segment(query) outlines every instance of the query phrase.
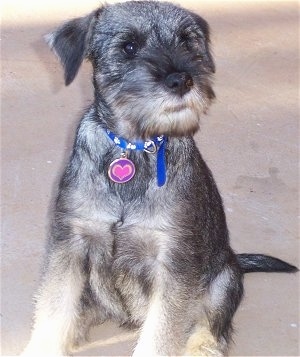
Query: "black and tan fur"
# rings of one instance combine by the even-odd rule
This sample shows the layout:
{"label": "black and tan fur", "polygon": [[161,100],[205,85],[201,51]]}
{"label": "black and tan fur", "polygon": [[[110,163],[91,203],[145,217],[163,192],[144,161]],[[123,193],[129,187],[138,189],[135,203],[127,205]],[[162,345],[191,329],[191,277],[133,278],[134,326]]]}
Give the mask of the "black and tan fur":
{"label": "black and tan fur", "polygon": [[[90,326],[101,323],[108,319],[140,328],[140,336],[133,356],[176,355],[201,355],[220,356],[227,353],[232,331],[232,318],[243,295],[243,273],[249,271],[293,271],[297,268],[274,258],[258,255],[236,255],[230,247],[227,226],[221,198],[211,173],[202,158],[192,137],[199,127],[199,119],[206,111],[214,97],[211,80],[215,67],[210,51],[209,28],[205,20],[193,13],[169,3],[148,1],[129,2],[104,6],[85,17],[69,21],[46,38],[64,67],[66,85],[72,82],[83,60],[88,58],[93,66],[94,102],[84,115],[79,125],[73,151],[60,183],[47,250],[44,272],[37,297],[33,333],[24,355],[66,355],[86,337]],[[130,141],[164,135],[168,137],[166,154],[167,168],[167,180],[164,186],[158,187],[156,181],[156,155],[143,152],[130,151],[129,156],[137,168],[136,176],[126,184],[115,184],[109,178],[107,172],[110,163],[120,156],[120,149],[108,137],[105,128]]]}

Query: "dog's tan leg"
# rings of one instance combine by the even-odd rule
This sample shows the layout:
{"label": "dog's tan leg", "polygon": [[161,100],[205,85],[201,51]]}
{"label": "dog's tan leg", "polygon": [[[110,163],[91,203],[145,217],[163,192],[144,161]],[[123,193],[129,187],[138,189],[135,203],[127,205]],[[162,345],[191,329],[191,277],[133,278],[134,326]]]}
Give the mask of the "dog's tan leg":
{"label": "dog's tan leg", "polygon": [[31,339],[24,351],[22,355],[33,356],[54,356],[67,354],[73,342],[78,315],[78,306],[84,282],[79,262],[71,261],[69,257],[61,256],[64,254],[57,254],[51,257],[47,271],[45,274],[40,290],[37,297],[35,319]]}
{"label": "dog's tan leg", "polygon": [[170,290],[167,292],[164,288],[157,286],[150,300],[149,306],[146,318],[141,330],[139,339],[133,354],[134,357],[159,356],[175,356],[183,353],[182,352],[184,342],[184,315],[182,306],[176,304],[175,294]]}
{"label": "dog's tan leg", "polygon": [[206,316],[203,320],[196,325],[186,344],[185,355],[190,356],[224,356],[228,351],[228,345],[232,331],[231,324],[231,320],[240,300],[242,293],[242,287],[238,272],[231,268],[226,268],[217,275],[208,288],[204,301]]}
{"label": "dog's tan leg", "polygon": [[163,341],[160,339],[164,336],[158,334],[161,330],[164,323],[164,315],[162,303],[160,293],[156,292],[152,298],[150,304],[146,319],[142,327],[141,333],[136,347],[133,354],[134,357],[150,356],[154,356],[159,355],[162,348]]}

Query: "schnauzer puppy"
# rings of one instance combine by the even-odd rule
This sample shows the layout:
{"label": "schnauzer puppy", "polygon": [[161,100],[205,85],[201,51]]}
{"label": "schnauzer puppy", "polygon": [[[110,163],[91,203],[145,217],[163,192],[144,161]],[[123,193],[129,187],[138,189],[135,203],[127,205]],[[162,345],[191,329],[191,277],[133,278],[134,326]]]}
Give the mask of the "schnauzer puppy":
{"label": "schnauzer puppy", "polygon": [[123,3],[103,6],[89,15],[67,22],[46,38],[63,65],[66,85],[72,82],[83,60],[88,58],[93,66],[94,102],[84,115],[79,125],[72,154],[61,180],[57,197],[40,289],[37,295],[34,326],[31,339],[24,353],[30,355],[66,355],[86,337],[90,327],[109,319],[141,329],[139,338],[133,356],[178,355],[203,355],[220,356],[226,354],[232,331],[232,318],[243,295],[243,273],[253,271],[296,271],[295,267],[275,258],[262,255],[244,254],[236,255],[230,247],[227,227],[221,198],[211,173],[202,158],[192,137],[199,127],[199,120],[214,98],[211,80],[215,67],[210,51],[209,28],[205,20],[193,13],[170,3],[149,1],[131,1]]}

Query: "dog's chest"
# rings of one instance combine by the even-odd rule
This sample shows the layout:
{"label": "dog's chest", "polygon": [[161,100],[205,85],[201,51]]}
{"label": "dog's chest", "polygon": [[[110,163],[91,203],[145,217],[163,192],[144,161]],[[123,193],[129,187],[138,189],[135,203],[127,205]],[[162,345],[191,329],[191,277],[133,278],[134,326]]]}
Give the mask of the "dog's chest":
{"label": "dog's chest", "polygon": [[161,230],[156,227],[153,221],[154,217],[149,218],[145,217],[137,221],[130,219],[124,221],[123,224],[117,224],[114,228],[113,233],[114,237],[113,252],[113,261],[114,270],[120,273],[126,273],[127,275],[131,275],[137,278],[137,275],[141,276],[151,275],[162,261],[166,257],[164,253],[168,238],[166,234]]}
{"label": "dog's chest", "polygon": [[[94,277],[91,279],[92,283],[96,282],[94,290],[98,292],[99,279],[102,285],[107,283],[110,291],[120,297],[130,315],[134,317],[134,322],[138,323],[142,321],[158,271],[169,261],[168,255],[173,244],[170,238],[170,212],[166,209],[168,205],[166,199],[162,199],[164,190],[157,191],[156,185],[153,189],[146,190],[143,196],[136,200],[125,201],[118,195],[106,194],[96,200],[94,194],[93,199],[80,206],[80,212],[76,212],[82,217],[81,222],[76,221],[76,227],[82,226],[82,238],[89,246],[89,261],[92,266],[90,270],[98,276],[98,271],[106,270],[106,281]],[[89,214],[93,211],[94,215]]]}
{"label": "dog's chest", "polygon": [[162,228],[164,218],[160,218],[157,214],[150,213],[146,206],[132,209],[122,223],[116,225],[113,230],[114,234],[113,252],[112,273],[115,285],[117,289],[121,294],[129,310],[135,311],[134,315],[136,316],[138,310],[147,305],[149,297],[151,293],[155,278],[158,272],[168,259],[167,253],[167,247],[169,243],[169,238]]}
{"label": "dog's chest", "polygon": [[155,278],[161,267],[162,260],[164,259],[162,251],[163,239],[156,233],[150,230],[140,226],[130,227],[121,227],[115,236],[114,243],[112,271],[112,275],[115,287],[122,299],[125,309],[129,314],[133,323],[139,325],[143,322],[148,306],[150,297],[155,284]]}

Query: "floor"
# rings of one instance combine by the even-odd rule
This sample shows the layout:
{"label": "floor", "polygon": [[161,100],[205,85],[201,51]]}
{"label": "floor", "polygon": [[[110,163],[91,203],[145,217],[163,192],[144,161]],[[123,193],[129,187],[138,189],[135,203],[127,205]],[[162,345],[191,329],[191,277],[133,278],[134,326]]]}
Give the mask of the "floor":
{"label": "floor", "polygon": [[[298,139],[299,94],[298,89],[299,70],[298,17],[297,1],[187,1],[180,2],[202,15],[211,24],[213,45],[217,68],[215,87],[217,99],[207,116],[203,117],[201,130],[196,137],[200,150],[213,172],[224,200],[233,248],[239,252],[260,252],[276,256],[299,266],[298,214],[299,210]],[[1,343],[2,355],[18,355],[29,339],[33,308],[32,297],[37,288],[49,218],[48,212],[61,170],[70,152],[75,128],[82,111],[92,100],[89,65],[85,64],[71,87],[64,87],[61,68],[41,37],[66,19],[85,14],[98,5],[98,0],[78,2],[51,0],[38,1],[6,0],[2,5],[2,149],[1,153],[2,185],[2,292],[1,297],[2,339]],[[233,356],[299,356],[299,274],[249,274],[245,278],[245,298],[235,317],[235,343],[229,353]],[[103,355],[129,355],[136,336],[108,323],[92,331],[91,344],[83,347],[76,355],[80,356]]]}

